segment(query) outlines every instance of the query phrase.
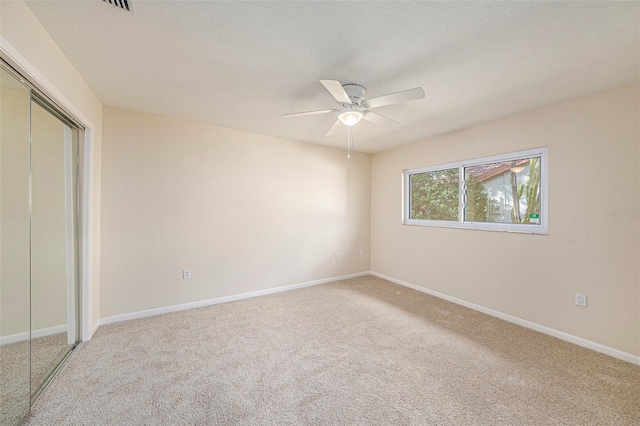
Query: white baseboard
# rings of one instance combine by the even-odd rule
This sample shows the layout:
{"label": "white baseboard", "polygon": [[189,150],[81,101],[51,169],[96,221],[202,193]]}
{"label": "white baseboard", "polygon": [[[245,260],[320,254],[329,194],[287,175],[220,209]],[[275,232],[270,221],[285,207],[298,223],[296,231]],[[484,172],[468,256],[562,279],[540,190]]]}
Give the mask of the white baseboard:
{"label": "white baseboard", "polygon": [[24,332],[6,336],[0,337],[0,346],[16,343],[27,340],[39,338],[61,333],[67,333],[67,325],[66,324],[42,329],[35,330],[31,332]]}
{"label": "white baseboard", "polygon": [[372,271],[370,274],[386,280],[454,303],[498,318],[560,339],[630,363],[640,366],[640,357],[591,341],[557,330],[532,322],[507,314],[497,311],[454,297],[435,291],[404,281]]}
{"label": "white baseboard", "polygon": [[143,318],[168,313],[186,310],[201,307],[222,303],[240,300],[260,296],[298,289],[328,283],[353,278],[370,275],[369,271],[356,273],[342,276],[333,277],[289,285],[268,289],[204,300],[142,311],[118,315],[102,318],[95,326],[94,333],[98,326],[124,321]]}

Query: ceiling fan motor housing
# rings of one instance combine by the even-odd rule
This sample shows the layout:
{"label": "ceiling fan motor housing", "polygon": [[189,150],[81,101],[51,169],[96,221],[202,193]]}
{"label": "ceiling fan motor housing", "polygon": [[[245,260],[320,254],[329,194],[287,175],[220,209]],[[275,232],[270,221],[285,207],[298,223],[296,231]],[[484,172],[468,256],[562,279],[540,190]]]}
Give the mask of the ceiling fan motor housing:
{"label": "ceiling fan motor housing", "polygon": [[366,91],[365,87],[358,84],[345,84],[341,85],[353,103],[357,104],[358,106],[362,106],[362,101],[365,97]]}

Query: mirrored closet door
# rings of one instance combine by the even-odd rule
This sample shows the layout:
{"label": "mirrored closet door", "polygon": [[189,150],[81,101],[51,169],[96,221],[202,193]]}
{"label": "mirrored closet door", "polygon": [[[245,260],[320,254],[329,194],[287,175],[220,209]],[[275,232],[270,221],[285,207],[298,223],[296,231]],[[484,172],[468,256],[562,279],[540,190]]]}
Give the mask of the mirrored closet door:
{"label": "mirrored closet door", "polygon": [[81,129],[6,64],[2,63],[0,78],[0,358],[0,425],[20,424],[28,414],[31,406],[79,342],[78,234],[79,190],[79,137]]}

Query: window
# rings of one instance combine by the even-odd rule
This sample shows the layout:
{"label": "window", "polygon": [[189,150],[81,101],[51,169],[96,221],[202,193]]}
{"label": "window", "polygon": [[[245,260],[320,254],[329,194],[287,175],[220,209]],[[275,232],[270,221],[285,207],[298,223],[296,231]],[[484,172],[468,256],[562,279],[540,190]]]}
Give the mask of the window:
{"label": "window", "polygon": [[547,234],[547,152],[546,148],[533,150],[492,157],[405,171],[405,203],[404,224],[449,227],[530,233]]}

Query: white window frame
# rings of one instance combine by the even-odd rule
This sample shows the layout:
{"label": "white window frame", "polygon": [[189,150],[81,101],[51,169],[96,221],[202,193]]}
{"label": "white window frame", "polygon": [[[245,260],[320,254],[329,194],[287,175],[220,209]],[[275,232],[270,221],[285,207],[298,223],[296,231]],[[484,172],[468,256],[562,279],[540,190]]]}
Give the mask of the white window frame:
{"label": "white window frame", "polygon": [[[546,147],[487,157],[412,169],[403,170],[403,224],[433,227],[455,228],[535,234],[548,234],[548,155]],[[465,189],[464,168],[490,163],[504,162],[532,157],[540,157],[540,200],[540,224],[523,224],[464,221],[464,210],[465,206],[464,197]],[[416,219],[410,219],[411,207],[411,190],[410,179],[411,175],[429,172],[440,171],[457,167],[459,171],[459,200],[458,221],[451,221]]]}

